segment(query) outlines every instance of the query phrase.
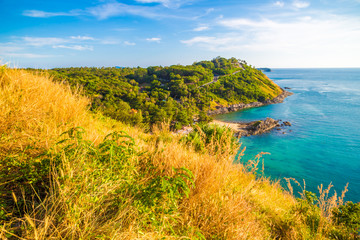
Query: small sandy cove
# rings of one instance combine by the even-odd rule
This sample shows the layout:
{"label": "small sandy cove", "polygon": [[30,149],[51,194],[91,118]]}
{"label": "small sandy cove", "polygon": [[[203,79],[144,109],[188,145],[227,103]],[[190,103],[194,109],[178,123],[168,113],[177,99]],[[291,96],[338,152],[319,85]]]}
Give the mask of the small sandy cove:
{"label": "small sandy cove", "polygon": [[212,124],[216,124],[221,126],[225,126],[229,127],[234,130],[234,132],[238,133],[241,132],[247,132],[247,130],[246,129],[249,124],[250,123],[243,123],[239,122],[237,123],[233,123],[225,122],[217,120],[214,120],[210,123]]}

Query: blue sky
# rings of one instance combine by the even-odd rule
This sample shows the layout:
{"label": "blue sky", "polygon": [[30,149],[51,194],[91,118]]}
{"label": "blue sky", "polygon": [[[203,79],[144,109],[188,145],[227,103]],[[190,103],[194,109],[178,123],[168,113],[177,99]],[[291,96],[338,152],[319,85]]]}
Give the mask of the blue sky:
{"label": "blue sky", "polygon": [[28,67],[45,68],[79,66],[138,66],[145,67],[153,65],[191,64],[196,61],[211,59],[217,56],[232,57],[246,60],[249,64],[260,67],[360,67],[360,0],[254,0],[250,1],[234,0],[103,0],[0,0],[0,62],[17,67]]}

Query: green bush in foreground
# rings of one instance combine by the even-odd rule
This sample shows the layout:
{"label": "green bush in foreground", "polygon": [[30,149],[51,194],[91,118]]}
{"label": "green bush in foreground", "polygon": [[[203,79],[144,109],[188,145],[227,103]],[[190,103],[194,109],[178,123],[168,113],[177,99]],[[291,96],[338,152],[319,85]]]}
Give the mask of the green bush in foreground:
{"label": "green bush in foreground", "polygon": [[353,235],[353,239],[360,239],[359,232],[360,234],[360,203],[359,203],[348,202],[343,205],[342,205],[337,208],[333,209],[333,219],[336,223],[344,228],[347,235]]}
{"label": "green bush in foreground", "polygon": [[235,153],[239,147],[239,142],[237,138],[233,136],[233,131],[229,128],[224,126],[220,126],[215,124],[200,124],[195,126],[193,131],[183,137],[181,141],[188,145],[192,145],[196,151],[202,152],[206,151],[215,154],[219,153],[224,154],[227,150],[231,154]]}
{"label": "green bush in foreground", "polygon": [[[155,167],[145,153],[138,151],[133,139],[124,132],[115,132],[108,135],[97,147],[91,142],[83,139],[84,130],[80,128],[73,128],[62,135],[67,138],[62,140],[51,150],[33,159],[27,159],[28,163],[24,165],[19,164],[19,157],[5,162],[6,168],[1,167],[0,176],[1,183],[8,179],[7,173],[11,172],[11,176],[16,181],[10,181],[0,189],[1,195],[8,196],[0,204],[0,222],[4,225],[8,237],[13,236],[28,236],[33,232],[42,232],[44,238],[88,239],[111,236],[113,230],[120,231],[126,229],[135,224],[139,231],[160,231],[165,235],[169,233],[176,235],[180,230],[176,228],[179,201],[188,196],[190,188],[194,184],[192,173],[185,168],[173,169],[173,173],[167,173]],[[102,229],[103,225],[108,225],[109,229]]]}
{"label": "green bush in foreground", "polygon": [[[353,240],[360,239],[360,203],[347,202],[343,204],[344,195],[347,190],[347,185],[339,198],[336,194],[336,191],[332,197],[329,196],[330,189],[333,187],[331,183],[326,190],[322,190],[322,184],[319,188],[319,196],[315,193],[304,189],[300,192],[301,198],[297,198],[297,203],[292,210],[292,214],[300,216],[308,227],[308,234],[310,239],[334,239]],[[327,229],[324,234],[318,230],[322,228]],[[302,186],[297,181],[293,179],[300,187]]]}

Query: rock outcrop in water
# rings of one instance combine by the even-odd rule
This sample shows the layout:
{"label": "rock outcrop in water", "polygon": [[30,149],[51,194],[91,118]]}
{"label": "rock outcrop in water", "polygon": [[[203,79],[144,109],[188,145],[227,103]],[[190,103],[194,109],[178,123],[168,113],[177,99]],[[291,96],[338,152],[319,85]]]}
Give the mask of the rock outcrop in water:
{"label": "rock outcrop in water", "polygon": [[[257,135],[265,133],[275,128],[278,130],[282,130],[281,126],[282,127],[285,127],[284,122],[270,118],[266,118],[265,120],[261,120],[249,122],[225,122],[217,120],[213,120],[212,124],[216,124],[229,127],[234,130],[235,134],[239,137],[246,136]],[[286,126],[290,126],[291,125],[286,125]],[[286,122],[288,123],[290,124],[290,122]]]}
{"label": "rock outcrop in water", "polygon": [[257,121],[254,123],[250,123],[247,127],[247,135],[256,135],[261,134],[267,132],[276,127],[278,127],[280,126],[279,121],[268,117],[264,120]]}
{"label": "rock outcrop in water", "polygon": [[276,128],[280,127],[279,120],[275,120],[269,117],[264,120],[255,121],[247,123],[239,123],[242,127],[237,129],[236,134],[236,135],[240,137],[245,136],[257,135],[265,133],[275,128]]}
{"label": "rock outcrop in water", "polygon": [[283,124],[285,126],[291,126],[291,123],[287,121],[284,121]]}
{"label": "rock outcrop in water", "polygon": [[248,108],[264,106],[265,105],[273,104],[282,103],[285,98],[293,94],[294,93],[289,92],[284,90],[282,93],[273,99],[271,100],[267,100],[263,102],[256,102],[245,104],[244,103],[234,104],[227,107],[223,107],[219,106],[216,110],[210,111],[208,111],[208,115],[212,115],[225,114],[231,112],[237,111]]}

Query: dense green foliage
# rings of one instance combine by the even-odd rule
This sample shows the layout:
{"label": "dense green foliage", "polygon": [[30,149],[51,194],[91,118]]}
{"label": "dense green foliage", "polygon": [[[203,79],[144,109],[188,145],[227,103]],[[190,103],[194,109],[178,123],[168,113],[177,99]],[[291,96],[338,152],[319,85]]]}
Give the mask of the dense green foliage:
{"label": "dense green foliage", "polygon": [[353,235],[353,239],[360,239],[360,235],[359,237],[360,231],[360,203],[354,203],[350,201],[345,204],[340,206],[337,208],[333,209],[333,219],[335,222],[343,227],[348,235],[351,234]]}
{"label": "dense green foliage", "polygon": [[135,125],[140,124],[148,127],[156,123],[169,122],[174,130],[186,125],[193,124],[193,119],[197,118],[201,121],[208,122],[207,111],[213,109],[217,106],[243,102],[265,101],[274,97],[280,93],[280,89],[261,72],[241,61],[234,58],[228,59],[219,57],[209,61],[201,61],[188,66],[174,65],[169,67],[127,68],[56,68],[49,71],[56,81],[65,81],[74,87],[78,85],[82,86],[86,95],[92,99],[91,110],[96,111],[100,110],[106,115],[118,120]]}
{"label": "dense green foliage", "polygon": [[196,151],[203,152],[209,152],[209,149],[213,148],[213,154],[219,153],[223,153],[230,150],[231,154],[237,151],[240,145],[238,139],[234,135],[231,129],[224,126],[220,126],[216,124],[199,124],[188,134],[182,137],[181,141],[187,145],[193,146]]}
{"label": "dense green foliage", "polygon": [[334,206],[332,209],[328,209],[320,202],[324,200],[320,193],[319,197],[314,193],[310,191],[303,190],[303,193],[301,193],[301,198],[297,198],[297,203],[293,209],[293,213],[301,215],[302,218],[309,228],[311,236],[321,236],[318,232],[319,227],[323,224],[321,217],[324,214],[331,218],[334,224],[334,226],[330,229],[328,238],[333,239],[346,239],[350,240],[355,239],[360,239],[360,203],[347,202],[338,206]]}
{"label": "dense green foliage", "polygon": [[[34,158],[24,153],[19,155],[11,156],[0,164],[0,197],[0,224],[5,220],[26,214],[31,209],[38,206],[31,206],[28,201],[35,198],[39,201],[43,199],[54,190],[50,182],[55,183],[62,191],[70,191],[68,196],[72,201],[57,202],[48,209],[32,209],[39,214],[49,214],[50,208],[58,208],[56,215],[58,221],[67,217],[61,210],[75,208],[74,199],[81,199],[87,206],[98,205],[96,215],[99,221],[107,221],[114,217],[117,213],[129,208],[137,212],[132,215],[141,215],[139,225],[144,229],[156,228],[163,224],[164,219],[169,222],[169,229],[161,229],[174,233],[172,227],[176,227],[176,215],[179,201],[188,196],[190,189],[194,185],[192,172],[185,168],[173,168],[173,173],[169,174],[153,165],[146,153],[139,152],[133,138],[122,132],[115,132],[108,135],[99,145],[95,145],[90,141],[83,139],[84,130],[80,128],[73,128],[63,134],[64,138],[51,149]],[[25,229],[8,225],[8,232],[21,236]],[[86,227],[85,216],[72,216],[76,219],[79,228]],[[69,166],[76,166],[82,174],[73,174],[73,171],[69,171]],[[124,214],[124,218],[132,218]],[[98,238],[107,236],[95,236]]]}

